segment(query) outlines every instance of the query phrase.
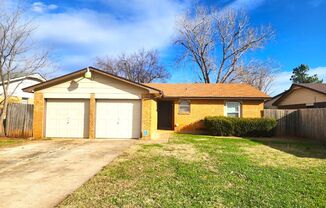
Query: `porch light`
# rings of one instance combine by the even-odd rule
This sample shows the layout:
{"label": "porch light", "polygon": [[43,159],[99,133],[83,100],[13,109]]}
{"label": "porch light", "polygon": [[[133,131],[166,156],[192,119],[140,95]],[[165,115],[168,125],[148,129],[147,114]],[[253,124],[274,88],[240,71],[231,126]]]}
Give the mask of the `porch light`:
{"label": "porch light", "polygon": [[84,73],[84,77],[89,79],[92,78],[92,74],[88,66],[87,69],[87,70],[85,74]]}

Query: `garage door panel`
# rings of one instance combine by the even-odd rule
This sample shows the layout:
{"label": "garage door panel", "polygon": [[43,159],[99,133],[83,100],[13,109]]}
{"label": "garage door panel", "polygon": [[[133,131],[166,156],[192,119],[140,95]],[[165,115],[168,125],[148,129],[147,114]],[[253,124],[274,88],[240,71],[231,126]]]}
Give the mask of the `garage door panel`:
{"label": "garage door panel", "polygon": [[78,100],[56,99],[51,99],[47,101],[46,112],[46,137],[56,137],[79,138],[83,138],[88,137],[89,109],[89,101],[85,100]]}
{"label": "garage door panel", "polygon": [[97,114],[96,119],[96,138],[140,138],[140,127],[141,119],[140,121],[141,106],[139,100],[98,100],[96,110]]}

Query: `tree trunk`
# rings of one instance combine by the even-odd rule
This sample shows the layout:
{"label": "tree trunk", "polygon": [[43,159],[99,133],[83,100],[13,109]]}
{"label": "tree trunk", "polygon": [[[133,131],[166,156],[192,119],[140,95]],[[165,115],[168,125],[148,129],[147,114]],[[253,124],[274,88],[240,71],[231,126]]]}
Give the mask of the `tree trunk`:
{"label": "tree trunk", "polygon": [[3,107],[0,117],[0,137],[2,137],[6,136],[5,134],[4,121],[6,116],[8,103],[8,98],[5,98],[4,100]]}
{"label": "tree trunk", "polygon": [[0,118],[0,137],[5,137],[5,132],[4,123],[4,119]]}

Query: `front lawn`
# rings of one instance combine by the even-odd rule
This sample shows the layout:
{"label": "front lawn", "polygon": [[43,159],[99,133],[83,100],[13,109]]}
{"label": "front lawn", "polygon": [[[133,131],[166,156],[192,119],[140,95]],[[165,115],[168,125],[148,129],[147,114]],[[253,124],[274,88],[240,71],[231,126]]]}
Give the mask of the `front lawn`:
{"label": "front lawn", "polygon": [[254,140],[230,138],[220,138],[208,136],[176,135],[170,142],[161,144],[137,144],[104,169],[61,203],[58,207],[193,207],[326,207],[326,146],[315,142],[276,139],[258,139]]}

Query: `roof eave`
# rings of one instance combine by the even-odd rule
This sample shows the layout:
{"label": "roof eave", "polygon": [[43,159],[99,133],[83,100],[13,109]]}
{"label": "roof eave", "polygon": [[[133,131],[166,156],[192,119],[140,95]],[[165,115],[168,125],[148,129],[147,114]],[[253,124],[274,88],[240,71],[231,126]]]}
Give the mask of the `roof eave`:
{"label": "roof eave", "polygon": [[[79,77],[84,74],[87,70],[87,68],[86,68],[61,76],[55,78],[42,83],[41,83],[21,89],[25,92],[33,93],[33,92],[50,87],[68,80],[73,79]],[[104,75],[130,84],[141,88],[149,90],[149,93],[155,93],[162,94],[162,91],[155,88],[151,87],[138,83],[132,81],[115,75],[109,73],[99,69],[92,67],[87,67],[91,70],[90,71]]]}
{"label": "roof eave", "polygon": [[242,99],[249,100],[266,100],[271,98],[269,97],[226,97],[210,96],[163,96],[163,98],[171,99],[175,99],[179,98],[184,99],[225,99],[223,100],[228,99],[240,99],[244,100]]}

